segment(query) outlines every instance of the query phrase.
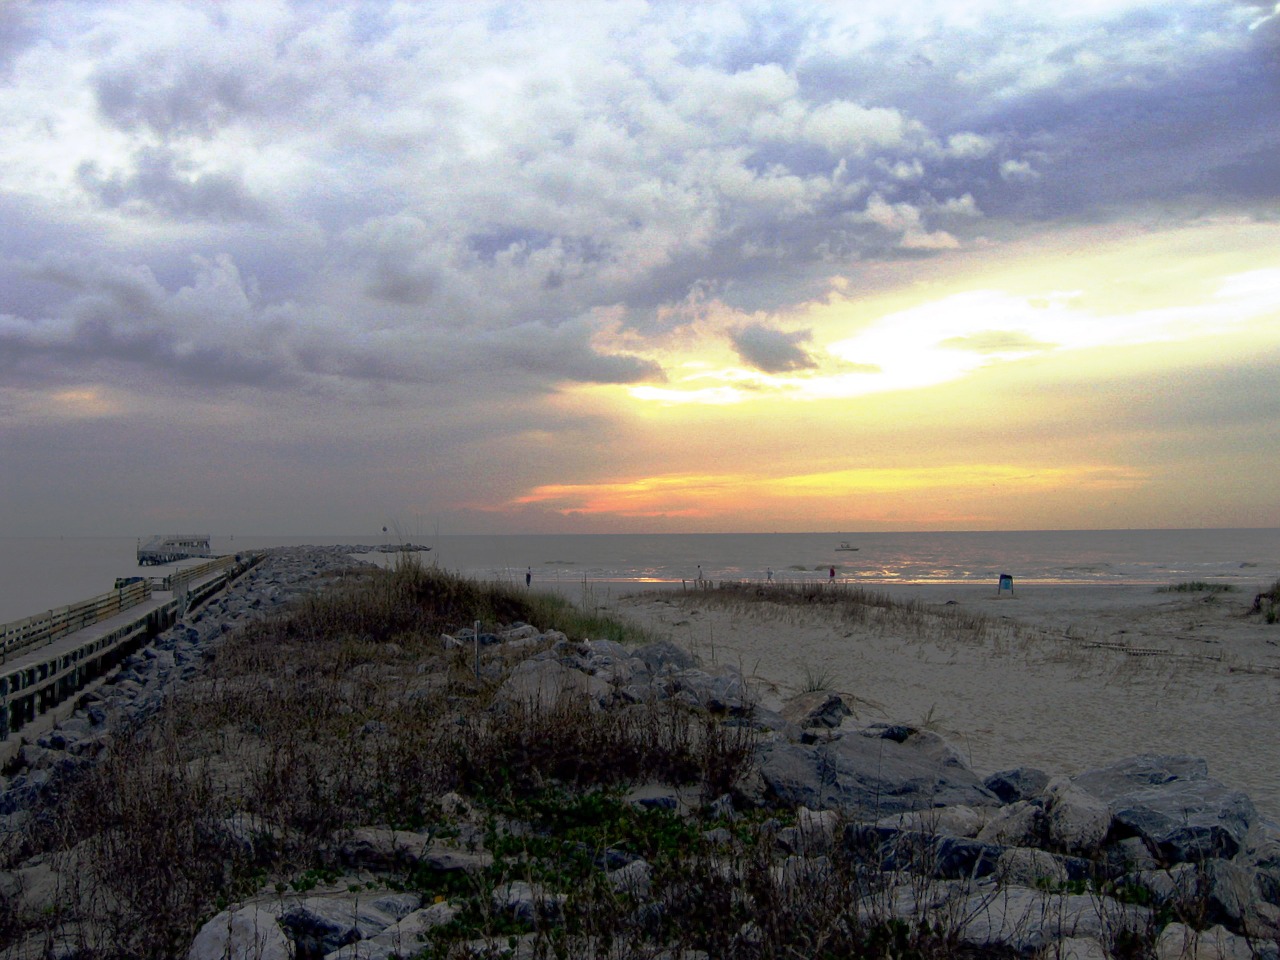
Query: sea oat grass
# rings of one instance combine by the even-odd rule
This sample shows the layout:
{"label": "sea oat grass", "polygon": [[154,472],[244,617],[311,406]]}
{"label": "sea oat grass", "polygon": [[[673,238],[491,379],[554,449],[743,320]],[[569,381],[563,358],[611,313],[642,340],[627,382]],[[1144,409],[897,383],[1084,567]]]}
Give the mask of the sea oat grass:
{"label": "sea oat grass", "polygon": [[984,642],[994,634],[1009,629],[982,614],[969,611],[958,605],[948,606],[931,605],[917,599],[897,599],[889,594],[847,584],[805,583],[749,584],[726,583],[695,593],[697,603],[731,610],[738,614],[748,614],[759,608],[778,610],[830,610],[844,625],[871,628],[883,633],[894,633],[921,638],[935,637],[970,643]]}
{"label": "sea oat grass", "polygon": [[1156,593],[1203,593],[1214,594],[1236,592],[1237,588],[1230,584],[1209,582],[1196,580],[1180,582],[1176,584],[1158,587]]}

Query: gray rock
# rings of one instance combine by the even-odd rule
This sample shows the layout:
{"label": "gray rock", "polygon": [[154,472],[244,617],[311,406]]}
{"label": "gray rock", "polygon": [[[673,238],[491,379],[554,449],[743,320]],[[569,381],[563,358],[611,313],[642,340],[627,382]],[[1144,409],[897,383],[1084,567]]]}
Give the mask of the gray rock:
{"label": "gray rock", "polygon": [[353,830],[339,847],[338,854],[341,861],[352,868],[378,870],[399,870],[409,868],[416,864],[432,841],[429,835],[406,831],[399,831],[375,827],[361,827]]}
{"label": "gray rock", "polygon": [[667,696],[680,700],[690,706],[716,713],[743,713],[747,706],[747,692],[745,682],[738,671],[727,667],[714,674],[694,668],[680,670],[661,679],[658,684],[663,687]]}
{"label": "gray rock", "polygon": [[1139,837],[1128,837],[1110,844],[1106,850],[1108,863],[1114,871],[1121,873],[1156,869],[1161,865],[1152,855],[1146,844]]}
{"label": "gray rock", "polygon": [[943,836],[934,838],[932,854],[922,866],[931,869],[934,876],[943,879],[975,879],[989,876],[995,872],[1003,851],[1000,847],[969,838]]}
{"label": "gray rock", "polygon": [[1194,916],[1209,924],[1222,924],[1237,933],[1259,926],[1258,905],[1254,898],[1256,867],[1219,859],[1209,859],[1200,864],[1181,863],[1165,869],[1145,870],[1126,876],[1122,881],[1147,889],[1157,903],[1174,905],[1178,916]]}
{"label": "gray rock", "polygon": [[386,960],[392,956],[409,957],[421,952],[433,928],[449,923],[457,916],[459,909],[446,902],[441,902],[426,908],[415,910],[401,918],[398,922],[370,939],[357,941],[326,955],[325,960]]}
{"label": "gray rock", "polygon": [[1024,800],[1012,803],[999,809],[976,835],[981,841],[1012,847],[1037,847],[1047,841],[1048,833],[1047,815],[1041,805]]}
{"label": "gray rock", "polygon": [[607,639],[588,641],[589,657],[593,664],[625,663],[633,658],[633,653],[621,644]]}
{"label": "gray rock", "polygon": [[[963,805],[957,805],[908,812],[881,819],[876,825],[896,830],[949,836],[978,838],[991,816],[998,815],[1000,811],[993,814],[990,808],[975,808]],[[985,842],[1003,843],[1003,841],[993,841],[983,838]]]}
{"label": "gray rock", "polygon": [[1156,941],[1154,953],[1156,960],[1274,960],[1280,953],[1275,944],[1259,943],[1234,934],[1219,925],[1201,932],[1180,923],[1170,923],[1160,934]]}
{"label": "gray rock", "polygon": [[652,880],[652,870],[649,864],[641,858],[608,873],[609,881],[614,891],[628,895],[639,901],[647,900],[650,896]]}
{"label": "gray rock", "polygon": [[1121,930],[1139,931],[1148,923],[1148,912],[1138,907],[1124,905],[1109,898],[1086,895],[1059,895],[1017,886],[1007,886],[972,894],[968,897],[958,915],[965,918],[959,929],[960,942],[979,948],[1006,946],[1024,955],[1029,955],[1055,942],[1068,938],[1085,937],[1102,941],[1111,940]]}
{"label": "gray rock", "polygon": [[354,898],[334,896],[306,897],[286,909],[280,917],[280,923],[290,934],[299,953],[322,956],[359,940],[372,938],[394,924],[397,919],[368,903]]}
{"label": "gray rock", "polygon": [[1001,883],[1039,889],[1052,888],[1065,883],[1069,878],[1067,869],[1060,859],[1047,851],[1033,848],[1020,847],[1003,850],[997,861],[995,875]]}
{"label": "gray rock", "polygon": [[1022,767],[995,773],[985,778],[984,785],[1005,804],[1031,799],[1039,795],[1049,783],[1050,777],[1045,771],[1029,767]]}
{"label": "gray rock", "polygon": [[685,670],[697,667],[698,661],[693,655],[668,641],[662,640],[645,645],[635,650],[633,655],[644,663],[651,673],[656,673],[668,666],[676,670]]}
{"label": "gray rock", "polygon": [[909,728],[877,725],[827,742],[808,745],[778,740],[761,745],[757,752],[758,770],[767,792],[786,806],[803,806],[813,809],[833,808],[867,820],[903,812],[959,804],[977,807],[994,805],[998,802],[953,750],[934,734]]}
{"label": "gray rock", "polygon": [[244,906],[223,911],[207,922],[196,935],[187,953],[187,960],[292,960],[294,953],[293,945],[278,922],[274,912],[259,906]]}
{"label": "gray rock", "polygon": [[495,887],[491,897],[492,904],[495,911],[509,914],[522,922],[533,923],[539,920],[558,920],[563,915],[563,905],[568,899],[566,895],[550,893],[534,889],[528,882],[516,880]]}
{"label": "gray rock", "polygon": [[1272,834],[1267,831],[1258,831],[1263,834],[1248,850],[1248,859],[1257,869],[1255,884],[1257,895],[1262,901],[1275,906],[1280,906],[1280,834]]}
{"label": "gray rock", "polygon": [[778,831],[775,840],[782,848],[794,854],[812,856],[830,853],[840,826],[840,816],[833,810],[814,811],[801,806],[796,812],[796,825]]}
{"label": "gray rock", "polygon": [[830,858],[822,855],[814,857],[791,855],[770,870],[775,884],[782,889],[795,889],[820,890],[828,887],[835,881],[835,874]]}
{"label": "gray rock", "polygon": [[643,809],[675,811],[679,809],[681,802],[679,792],[675,789],[662,784],[644,784],[631,789],[624,798],[626,802]]}
{"label": "gray rock", "polygon": [[596,709],[612,701],[612,687],[598,678],[567,667],[555,660],[526,660],[516,666],[496,693],[494,699],[495,707],[514,705],[533,710],[550,709],[564,699],[585,699]]}
{"label": "gray rock", "polygon": [[1143,755],[1079,775],[1073,781],[1084,790],[1108,802],[1118,829],[1141,838],[1165,863],[1200,862],[1207,858],[1233,858],[1240,850],[1258,814],[1247,796],[1207,777],[1205,761],[1192,757]]}
{"label": "gray rock", "polygon": [[845,717],[852,716],[852,712],[838,694],[825,690],[801,694],[785,704],[781,712],[783,718],[803,728],[817,727],[831,729],[839,728]]}
{"label": "gray rock", "polygon": [[500,636],[503,641],[508,643],[533,639],[537,639],[541,637],[540,631],[536,627],[526,624],[521,624],[501,632]]}
{"label": "gray rock", "polygon": [[445,872],[459,871],[471,874],[479,873],[493,864],[493,855],[486,851],[471,852],[435,844],[422,853],[419,862],[428,869]]}
{"label": "gray rock", "polygon": [[1105,801],[1087,792],[1063,777],[1051,782],[1046,791],[1046,820],[1049,843],[1056,849],[1074,853],[1090,854],[1099,849],[1109,833],[1113,813]]}
{"label": "gray rock", "polygon": [[1067,937],[1049,945],[1042,954],[1046,958],[1053,958],[1053,960],[1110,960],[1110,955],[1099,939],[1092,937]]}

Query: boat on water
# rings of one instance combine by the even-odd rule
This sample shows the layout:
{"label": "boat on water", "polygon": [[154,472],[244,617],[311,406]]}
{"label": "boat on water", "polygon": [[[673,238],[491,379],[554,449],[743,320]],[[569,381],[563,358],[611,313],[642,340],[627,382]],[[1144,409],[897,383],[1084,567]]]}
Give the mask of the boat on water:
{"label": "boat on water", "polygon": [[835,549],[839,552],[849,552],[856,551],[860,548],[852,545],[849,541],[842,541],[840,545]]}

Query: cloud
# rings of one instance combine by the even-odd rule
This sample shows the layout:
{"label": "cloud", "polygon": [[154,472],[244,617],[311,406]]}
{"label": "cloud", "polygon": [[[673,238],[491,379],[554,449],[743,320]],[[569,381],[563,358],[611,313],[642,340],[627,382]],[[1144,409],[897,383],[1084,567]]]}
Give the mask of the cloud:
{"label": "cloud", "polygon": [[946,338],[938,342],[937,346],[946,349],[964,350],[982,354],[1022,354],[1040,352],[1053,349],[1055,344],[1045,342],[1018,331],[989,330],[963,336]]}
{"label": "cloud", "polygon": [[999,171],[1001,178],[1007,181],[1024,182],[1037,180],[1040,176],[1035,170],[1030,163],[1024,160],[1016,160],[1010,159],[1001,163]]}
{"label": "cloud", "polygon": [[[860,213],[851,214],[850,220],[873,224],[892,236],[894,245],[903,250],[937,251],[954,249],[960,246],[959,241],[951,234],[943,230],[929,230],[925,224],[925,215],[922,207],[905,202],[889,203],[880,193],[874,193],[868,198],[866,208]],[[964,199],[952,199],[950,207],[943,205],[942,210],[967,216],[976,215],[976,210],[969,195]],[[937,204],[929,198],[931,207],[937,208]]]}
{"label": "cloud", "polygon": [[371,356],[349,341],[309,327],[289,303],[263,303],[252,280],[247,280],[229,257],[194,258],[192,280],[175,290],[165,289],[147,266],[122,267],[110,261],[50,254],[25,266],[26,278],[63,289],[65,299],[51,315],[39,318],[6,317],[0,325],[0,344],[16,366],[32,365],[35,376],[55,382],[73,381],[88,375],[120,376],[133,389],[146,392],[147,381],[180,382],[216,389],[245,385],[278,391],[296,387],[308,380],[333,375],[362,380],[402,380],[409,374],[395,356]]}
{"label": "cloud", "polygon": [[129,173],[103,176],[94,160],[84,160],[76,170],[80,185],[106,207],[144,213],[168,215],[178,219],[258,220],[266,217],[266,205],[251,195],[239,174],[219,171],[199,171],[191,162],[180,159],[173,151],[164,148],[151,147],[140,150]]}
{"label": "cloud", "polygon": [[15,0],[0,6],[0,76],[6,75],[18,54],[38,38],[38,31],[29,0]]}
{"label": "cloud", "polygon": [[913,134],[919,135],[924,130],[919,124],[911,121],[896,109],[880,107],[865,107],[845,100],[838,100],[817,106],[809,112],[803,124],[802,133],[804,137],[826,148],[837,156],[861,156],[871,152],[903,146]]}
{"label": "cloud", "polygon": [[949,157],[964,160],[982,159],[990,155],[996,148],[998,141],[996,137],[989,135],[981,135],[971,132],[963,131],[947,137],[946,152]]}
{"label": "cloud", "polygon": [[593,331],[587,322],[569,322],[554,326],[530,324],[512,328],[478,342],[479,360],[512,368],[539,381],[609,384],[628,384],[643,381],[651,382],[665,379],[662,368],[655,362],[627,354],[604,354],[591,347],[589,340]]}
{"label": "cloud", "polygon": [[787,332],[774,329],[762,324],[751,324],[731,333],[730,338],[735,349],[741,359],[755,368],[766,373],[779,373],[816,368],[817,364],[811,355],[799,345],[812,340],[812,332],[808,330]]}

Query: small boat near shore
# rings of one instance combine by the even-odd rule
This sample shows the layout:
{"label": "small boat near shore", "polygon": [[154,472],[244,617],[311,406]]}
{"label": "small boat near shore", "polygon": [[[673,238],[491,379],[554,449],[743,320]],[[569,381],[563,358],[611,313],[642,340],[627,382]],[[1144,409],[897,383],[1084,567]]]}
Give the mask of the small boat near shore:
{"label": "small boat near shore", "polygon": [[859,550],[859,548],[853,545],[848,541],[842,541],[840,545],[836,548],[837,552],[851,552]]}

